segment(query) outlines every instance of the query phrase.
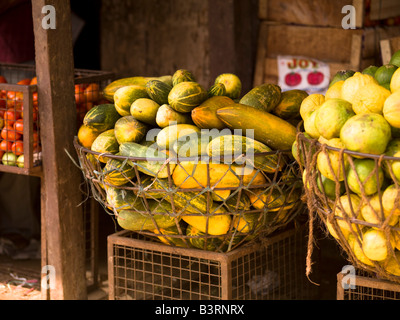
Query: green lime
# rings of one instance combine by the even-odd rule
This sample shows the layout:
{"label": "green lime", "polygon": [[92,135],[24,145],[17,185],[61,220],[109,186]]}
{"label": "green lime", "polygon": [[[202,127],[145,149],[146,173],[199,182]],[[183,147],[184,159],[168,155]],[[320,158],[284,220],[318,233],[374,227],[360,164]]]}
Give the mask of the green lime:
{"label": "green lime", "polygon": [[375,78],[380,85],[390,83],[391,81],[391,79],[394,73],[398,68],[397,66],[391,64],[387,64],[378,68],[375,73]]}
{"label": "green lime", "polygon": [[368,67],[363,70],[362,73],[365,74],[372,75],[370,76],[374,77],[376,72],[379,67],[372,65]]}
{"label": "green lime", "polygon": [[389,63],[398,67],[400,67],[400,50],[397,51],[393,54]]}

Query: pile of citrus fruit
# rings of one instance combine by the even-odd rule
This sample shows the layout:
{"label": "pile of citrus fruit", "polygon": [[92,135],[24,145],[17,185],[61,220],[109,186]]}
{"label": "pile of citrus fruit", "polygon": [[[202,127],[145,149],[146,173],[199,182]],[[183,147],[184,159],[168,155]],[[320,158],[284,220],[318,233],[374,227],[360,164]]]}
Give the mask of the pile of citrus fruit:
{"label": "pile of citrus fruit", "polygon": [[[328,230],[343,246],[351,250],[351,255],[364,265],[381,268],[391,275],[400,276],[400,208],[398,202],[400,171],[400,51],[394,54],[389,64],[378,66],[371,66],[360,72],[348,71],[338,72],[333,78],[325,95],[313,93],[303,100],[300,111],[304,126],[303,141],[309,141],[305,144],[299,139],[293,144],[293,155],[304,167],[303,179],[306,190],[314,189],[308,195],[323,194],[325,198],[321,206],[326,214],[325,224]],[[309,154],[313,154],[314,166],[310,166],[311,157],[306,154],[307,145]]]}
{"label": "pile of citrus fruit", "polygon": [[[0,75],[0,162],[2,165],[24,167],[24,143],[28,143],[30,138],[23,134],[29,131],[24,131],[24,96],[23,92],[17,91],[11,91],[6,87],[9,83],[6,77]],[[86,113],[96,104],[102,103],[101,89],[98,83],[83,83],[75,85],[75,99],[77,111],[77,124],[81,124]],[[36,91],[32,95],[32,117],[31,115],[33,130],[32,129],[33,150],[34,158],[38,159],[41,146],[39,135],[39,122],[38,95]],[[23,78],[15,84],[22,86],[28,86],[37,85],[37,76],[31,78]]]}

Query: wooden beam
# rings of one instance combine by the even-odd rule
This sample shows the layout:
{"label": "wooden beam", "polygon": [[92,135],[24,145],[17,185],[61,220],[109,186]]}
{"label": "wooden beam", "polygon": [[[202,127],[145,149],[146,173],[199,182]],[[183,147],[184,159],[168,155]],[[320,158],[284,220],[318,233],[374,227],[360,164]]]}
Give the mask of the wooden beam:
{"label": "wooden beam", "polygon": [[209,48],[209,59],[210,85],[214,81],[217,76],[222,73],[235,73],[235,43],[234,26],[235,22],[234,15],[234,0],[208,0]]}
{"label": "wooden beam", "polygon": [[[82,215],[82,208],[78,205],[81,200],[79,185],[81,181],[81,173],[74,165],[66,153],[75,154],[73,146],[73,138],[77,131],[76,124],[76,110],[74,98],[74,72],[70,4],[70,0],[32,0],[36,53],[36,69],[38,80],[38,98],[40,102],[39,114],[40,118],[43,165],[42,207],[46,241],[46,250],[42,250],[46,255],[45,263],[53,267],[55,271],[55,283],[50,283],[49,292],[45,296],[52,300],[80,300],[87,299],[85,272],[83,220]],[[42,13],[42,8],[48,5],[55,7],[56,29],[43,29],[42,22],[49,12]]]}
{"label": "wooden beam", "polygon": [[209,54],[210,86],[217,76],[222,73],[234,73],[241,79],[243,88],[242,93],[245,93],[251,89],[253,84],[253,73],[256,54],[255,47],[257,42],[256,35],[258,29],[257,8],[257,0],[244,1],[238,0],[208,0],[209,48]]}
{"label": "wooden beam", "polygon": [[370,17],[371,20],[379,20],[396,17],[400,15],[400,4],[398,0],[371,0]]}

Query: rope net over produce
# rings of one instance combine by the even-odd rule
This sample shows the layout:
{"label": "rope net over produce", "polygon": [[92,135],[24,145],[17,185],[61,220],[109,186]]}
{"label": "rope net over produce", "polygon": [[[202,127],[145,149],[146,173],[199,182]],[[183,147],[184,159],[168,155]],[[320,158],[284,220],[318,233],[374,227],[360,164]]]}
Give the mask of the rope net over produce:
{"label": "rope net over produce", "polygon": [[[118,223],[121,228],[156,238],[168,245],[222,252],[227,252],[271,233],[292,221],[303,209],[301,198],[303,190],[299,167],[289,151],[279,151],[257,154],[251,159],[244,154],[229,160],[211,158],[207,159],[173,157],[157,158],[126,157],[118,155],[98,153],[82,147],[75,139],[74,143],[79,160],[79,165],[91,194]],[[268,162],[268,169],[259,169],[254,163]],[[275,167],[271,168],[270,163],[275,163]]]}
{"label": "rope net over produce", "polygon": [[[377,155],[355,152],[340,148],[334,147],[307,137],[303,133],[299,132],[296,138],[298,158],[303,176],[304,191],[308,209],[310,225],[315,221],[316,216],[320,217],[321,227],[336,240],[354,267],[374,273],[377,277],[400,283],[400,228],[399,221],[400,215],[399,178],[396,171],[400,162],[400,158],[384,155]],[[307,274],[311,273],[311,259],[314,243],[312,231],[310,231],[307,261]]]}

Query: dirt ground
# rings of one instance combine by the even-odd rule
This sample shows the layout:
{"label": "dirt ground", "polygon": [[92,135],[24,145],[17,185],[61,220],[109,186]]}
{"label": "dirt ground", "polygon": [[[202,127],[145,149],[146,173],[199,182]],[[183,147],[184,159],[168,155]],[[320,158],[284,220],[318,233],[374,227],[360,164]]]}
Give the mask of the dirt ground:
{"label": "dirt ground", "polygon": [[41,262],[39,259],[35,260],[14,260],[0,255],[0,300],[41,300],[40,277]]}
{"label": "dirt ground", "polygon": [[[41,269],[41,259],[25,260],[14,260],[0,255],[0,300],[42,300],[40,287]],[[319,284],[320,294],[318,299],[323,300],[336,300],[337,278],[337,274],[347,262],[342,255],[341,251],[335,241],[330,238],[319,238],[313,255],[316,259],[316,263],[313,268],[314,272],[310,278]],[[89,300],[108,300],[107,264],[107,248],[106,235],[113,233],[111,227],[104,230],[100,227],[99,244],[99,271],[102,280],[99,288],[87,293]]]}

